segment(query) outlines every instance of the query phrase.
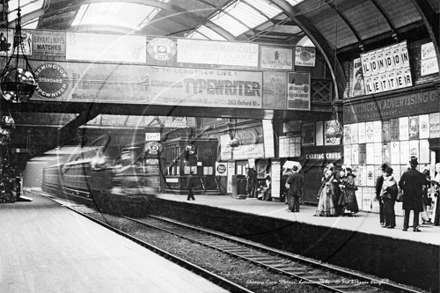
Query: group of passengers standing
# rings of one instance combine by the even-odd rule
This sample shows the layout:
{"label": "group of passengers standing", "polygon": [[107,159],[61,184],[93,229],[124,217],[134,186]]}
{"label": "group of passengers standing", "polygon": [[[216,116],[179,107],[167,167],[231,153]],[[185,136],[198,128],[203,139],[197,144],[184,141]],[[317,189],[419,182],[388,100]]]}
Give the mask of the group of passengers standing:
{"label": "group of passengers standing", "polygon": [[355,193],[357,189],[355,182],[355,176],[352,172],[352,169],[348,166],[342,166],[341,170],[336,169],[333,164],[329,164],[324,170],[320,188],[318,194],[318,207],[315,216],[322,216],[326,217],[331,216],[351,216],[359,212],[359,209]]}
{"label": "group of passengers standing", "polygon": [[[393,177],[393,169],[385,163],[381,166],[383,174],[376,182],[376,198],[379,202],[380,208],[380,221],[382,228],[393,229],[396,225],[394,207],[400,189],[402,193],[402,197],[404,216],[403,231],[407,231],[409,227],[409,220],[410,212],[413,211],[413,232],[422,232],[419,228],[419,217],[421,212],[424,223],[431,223],[426,206],[430,204],[428,195],[428,191],[432,181],[433,186],[432,190],[438,193],[440,178],[440,163],[436,163],[436,170],[437,174],[434,180],[430,181],[429,170],[425,169],[422,173],[417,170],[418,162],[417,158],[413,156],[410,161],[408,170],[403,173],[398,183]],[[434,211],[434,224],[439,226],[440,214],[439,206],[440,201],[437,199]]]}

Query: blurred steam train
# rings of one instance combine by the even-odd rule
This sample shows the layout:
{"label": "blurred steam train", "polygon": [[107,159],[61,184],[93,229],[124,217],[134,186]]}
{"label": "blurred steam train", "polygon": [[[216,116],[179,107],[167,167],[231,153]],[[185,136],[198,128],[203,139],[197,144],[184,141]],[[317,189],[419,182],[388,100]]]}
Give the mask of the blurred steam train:
{"label": "blurred steam train", "polygon": [[[150,173],[148,164],[152,159],[144,149],[144,144],[136,144],[122,148],[114,146],[109,146],[110,136],[103,136],[92,143],[92,147],[85,148],[68,158],[66,162],[48,166],[43,169],[42,190],[52,195],[77,201],[96,207],[99,211],[114,214],[121,214],[135,216],[147,212],[155,196],[160,190],[160,179],[158,173]],[[159,163],[159,158],[152,160]]]}

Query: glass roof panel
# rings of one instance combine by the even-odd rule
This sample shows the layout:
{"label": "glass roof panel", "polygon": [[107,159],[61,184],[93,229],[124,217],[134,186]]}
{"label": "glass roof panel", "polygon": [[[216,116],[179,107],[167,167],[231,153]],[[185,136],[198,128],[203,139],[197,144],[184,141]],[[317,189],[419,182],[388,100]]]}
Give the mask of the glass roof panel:
{"label": "glass roof panel", "polygon": [[32,20],[27,22],[28,23],[22,24],[22,28],[25,29],[36,29],[38,25],[39,19],[40,18],[36,18]]}
{"label": "glass roof panel", "polygon": [[223,12],[222,12],[212,17],[210,20],[227,31],[229,31],[232,35],[237,36],[249,30],[250,29],[241,23],[236,19],[228,15]]}
{"label": "glass roof panel", "polygon": [[[21,16],[25,15],[40,9],[42,8],[44,1],[45,0],[20,0]],[[17,17],[18,0],[11,0],[8,5],[9,7],[8,21],[10,22],[16,19]]]}
{"label": "glass roof panel", "polygon": [[203,25],[196,30],[208,38],[212,40],[226,40],[226,38],[225,38],[216,32],[209,28]]}
{"label": "glass roof panel", "polygon": [[264,22],[268,20],[266,17],[253,8],[243,2],[239,2],[235,5],[231,5],[224,11],[229,14],[233,17],[240,21],[250,28],[253,28]]}
{"label": "glass roof panel", "polygon": [[[84,25],[117,26],[124,27],[135,30],[140,30],[152,20],[161,10],[151,6],[133,3],[123,2],[104,2],[102,3],[95,3],[82,5],[75,18],[71,26]],[[169,0],[158,0],[158,2],[169,2]]]}
{"label": "glass roof panel", "polygon": [[193,31],[193,32],[189,34],[186,38],[193,39],[199,39],[205,40],[209,39],[205,36],[196,31]]}
{"label": "glass roof panel", "polygon": [[265,1],[259,0],[246,0],[246,1],[249,5],[254,7],[258,10],[260,11],[269,18],[272,18],[276,16],[281,13],[283,11],[276,6],[270,4]]}
{"label": "glass roof panel", "polygon": [[305,0],[286,0],[287,2],[293,6],[294,6],[304,1]]}

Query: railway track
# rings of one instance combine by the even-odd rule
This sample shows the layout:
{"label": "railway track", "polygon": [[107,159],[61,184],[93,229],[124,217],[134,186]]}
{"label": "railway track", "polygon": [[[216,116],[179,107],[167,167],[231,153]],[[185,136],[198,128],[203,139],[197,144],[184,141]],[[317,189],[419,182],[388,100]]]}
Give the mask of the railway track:
{"label": "railway track", "polygon": [[185,260],[160,248],[131,235],[120,230],[112,226],[89,215],[81,210],[85,208],[85,206],[80,204],[75,204],[75,206],[71,206],[65,202],[71,202],[62,200],[40,193],[42,195],[51,200],[63,205],[67,208],[93,221],[118,234],[131,240],[144,247],[169,260],[200,276],[229,291],[229,292],[246,293],[255,293],[242,286],[224,278],[219,275],[209,271],[203,268]]}
{"label": "railway track", "polygon": [[154,216],[150,216],[142,219],[125,218],[141,225],[160,230],[219,251],[244,260],[278,273],[292,278],[299,284],[306,284],[319,287],[330,292],[350,293],[365,292],[390,292],[415,293],[421,291],[396,284],[391,283],[387,280],[376,279],[346,270],[335,268],[325,264],[278,251],[256,244],[247,242],[228,235],[184,224],[165,218]]}

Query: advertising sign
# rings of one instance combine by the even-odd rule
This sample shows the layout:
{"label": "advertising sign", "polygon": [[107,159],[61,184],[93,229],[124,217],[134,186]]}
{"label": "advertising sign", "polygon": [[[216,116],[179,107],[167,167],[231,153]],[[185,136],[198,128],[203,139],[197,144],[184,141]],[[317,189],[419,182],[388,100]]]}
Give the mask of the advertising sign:
{"label": "advertising sign", "polygon": [[156,60],[161,61],[167,61],[174,57],[175,56],[177,52],[177,48],[175,43],[169,39],[165,38],[155,38],[151,40],[150,40],[147,45],[147,52],[150,57]]}
{"label": "advertising sign", "polygon": [[108,61],[113,62],[123,62],[146,63],[146,38],[142,36],[123,35],[103,34],[81,33],[75,33],[67,32],[66,60]]}
{"label": "advertising sign", "polygon": [[421,76],[423,76],[439,72],[438,62],[433,42],[429,42],[431,43],[423,44],[421,47]]}
{"label": "advertising sign", "polygon": [[65,57],[66,53],[66,33],[64,32],[39,31],[34,31],[32,35],[33,49],[33,54],[37,55]]}
{"label": "advertising sign", "polygon": [[311,110],[311,99],[310,94],[311,88],[310,73],[306,73],[288,72],[288,88],[287,92],[288,94],[287,105],[287,109],[294,110]]}
{"label": "advertising sign", "polygon": [[295,65],[298,66],[302,66],[313,67],[315,66],[316,54],[315,48],[311,47],[296,47],[295,50]]}
{"label": "advertising sign", "polygon": [[206,64],[241,66],[258,67],[258,59],[259,49],[258,44],[244,43],[209,41],[178,39],[177,44],[178,48],[177,55],[177,62],[189,63]]}
{"label": "advertising sign", "polygon": [[261,46],[261,58],[260,67],[264,69],[282,69],[291,70],[293,69],[292,56],[292,49],[283,48],[275,47],[269,47]]}
{"label": "advertising sign", "polygon": [[132,103],[146,103],[149,89],[149,83],[150,67],[137,65],[128,65],[88,63],[50,62],[41,62],[31,61],[31,65],[34,69],[37,82],[37,88],[33,98],[35,100],[51,100],[75,102]]}
{"label": "advertising sign", "polygon": [[286,93],[287,89],[287,85],[286,72],[272,71],[263,71],[263,109],[286,109],[287,102],[287,95]]}
{"label": "advertising sign", "polygon": [[412,86],[412,81],[410,69],[409,58],[406,41],[395,45],[385,48],[369,52],[361,55],[362,71],[364,75],[365,81],[366,94],[380,93],[381,92]]}
{"label": "advertising sign", "polygon": [[216,169],[215,175],[218,176],[227,176],[227,163],[221,162],[216,162]]}
{"label": "advertising sign", "polygon": [[179,106],[220,107],[247,108],[262,108],[262,73],[251,71],[241,71],[181,68],[159,67],[152,67],[150,83],[150,98],[148,102],[154,104]]}
{"label": "advertising sign", "polygon": [[365,91],[364,78],[362,70],[362,65],[361,60],[362,59],[358,58],[354,60],[353,65],[354,65],[353,76],[352,81],[353,79],[352,86],[352,95],[353,97],[363,95],[365,95]]}

